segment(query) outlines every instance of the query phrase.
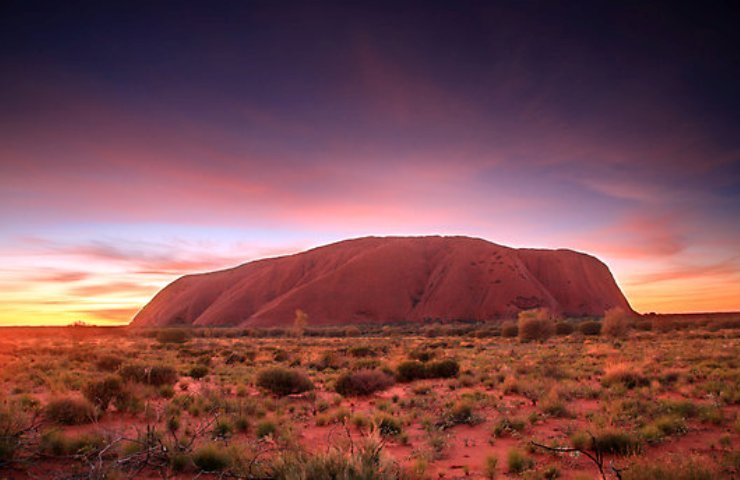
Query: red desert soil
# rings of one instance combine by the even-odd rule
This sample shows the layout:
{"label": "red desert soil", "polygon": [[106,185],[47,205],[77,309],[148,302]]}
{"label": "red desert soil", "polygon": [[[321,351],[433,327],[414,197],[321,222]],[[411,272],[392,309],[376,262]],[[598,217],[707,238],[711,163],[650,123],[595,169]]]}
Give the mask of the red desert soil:
{"label": "red desert soil", "polygon": [[559,314],[573,316],[600,315],[614,306],[631,312],[630,307],[605,264],[590,255],[568,250],[513,249],[474,237],[369,237],[344,241],[293,255],[255,261],[227,270],[184,276],[163,289],[138,313],[133,322],[134,326],[171,326],[176,325],[265,327],[292,325],[297,308],[308,313],[311,325],[392,323],[405,321],[442,320],[487,320],[514,316],[522,309],[546,307]]}

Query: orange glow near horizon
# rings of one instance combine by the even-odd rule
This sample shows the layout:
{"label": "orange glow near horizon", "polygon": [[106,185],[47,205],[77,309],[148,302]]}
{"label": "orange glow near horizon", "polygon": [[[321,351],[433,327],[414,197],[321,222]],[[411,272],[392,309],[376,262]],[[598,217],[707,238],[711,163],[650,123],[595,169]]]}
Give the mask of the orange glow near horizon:
{"label": "orange glow near horizon", "polygon": [[[70,252],[44,255],[46,263],[55,266],[52,273],[36,273],[22,280],[0,277],[0,302],[3,306],[0,316],[0,326],[65,325],[80,321],[90,324],[105,325],[125,325],[156,292],[182,274],[229,267],[263,256],[293,253],[313,245],[306,244],[302,246],[287,246],[283,248],[267,249],[254,247],[250,250],[238,248],[247,258],[240,258],[236,251],[230,255],[204,256],[200,262],[165,259],[120,258],[103,251],[76,249]],[[737,272],[720,269],[671,271],[630,275],[613,266],[622,264],[616,259],[610,268],[634,309],[641,313],[703,313],[740,311],[740,282],[736,282]],[[16,256],[14,261],[18,271],[26,261],[39,261],[38,255],[27,258]],[[182,256],[196,256],[195,252],[189,251]],[[638,260],[635,264],[644,266],[644,262]]]}

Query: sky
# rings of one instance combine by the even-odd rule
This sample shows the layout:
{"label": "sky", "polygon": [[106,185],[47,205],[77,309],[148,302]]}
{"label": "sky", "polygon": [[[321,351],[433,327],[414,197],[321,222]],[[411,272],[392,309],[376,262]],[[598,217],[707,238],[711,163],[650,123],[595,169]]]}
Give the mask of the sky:
{"label": "sky", "polygon": [[5,0],[0,11],[0,324],[126,323],[161,288],[183,274],[234,266],[261,257],[292,253],[334,241],[368,235],[468,235],[515,247],[569,248],[592,254],[606,262],[633,307],[640,312],[740,311],[740,49],[739,17],[729,1],[689,6],[651,2],[476,2],[472,1],[320,2],[47,2]]}

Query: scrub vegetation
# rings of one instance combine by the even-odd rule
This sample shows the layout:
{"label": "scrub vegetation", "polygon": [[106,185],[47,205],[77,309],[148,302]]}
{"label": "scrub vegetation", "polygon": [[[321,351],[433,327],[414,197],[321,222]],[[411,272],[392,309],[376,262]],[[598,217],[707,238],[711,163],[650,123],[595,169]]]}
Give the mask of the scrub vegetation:
{"label": "scrub vegetation", "polygon": [[297,329],[143,329],[80,327],[37,329],[0,329],[0,478],[151,478],[356,479],[518,478],[527,479],[737,479],[740,462],[740,327],[736,317],[630,317],[610,311],[604,319],[556,319],[543,311],[532,311],[507,322],[406,325],[318,329],[304,325]]}

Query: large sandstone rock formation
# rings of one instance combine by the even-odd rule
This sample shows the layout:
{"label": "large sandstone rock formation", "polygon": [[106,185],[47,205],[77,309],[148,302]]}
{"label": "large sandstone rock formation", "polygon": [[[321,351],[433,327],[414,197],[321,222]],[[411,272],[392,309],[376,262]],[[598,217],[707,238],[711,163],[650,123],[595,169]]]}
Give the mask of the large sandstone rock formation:
{"label": "large sandstone rock formation", "polygon": [[418,321],[429,319],[482,321],[515,316],[522,308],[547,307],[560,314],[569,316],[602,315],[608,308],[617,307],[632,311],[605,264],[592,256],[568,250],[512,249],[473,237],[430,237],[369,237],[344,241],[288,256],[259,260],[226,270],[181,277],[158,293],[135,317],[132,325],[141,326],[191,325],[196,326],[284,326],[293,324],[296,308],[308,313],[311,325],[340,325]]}

